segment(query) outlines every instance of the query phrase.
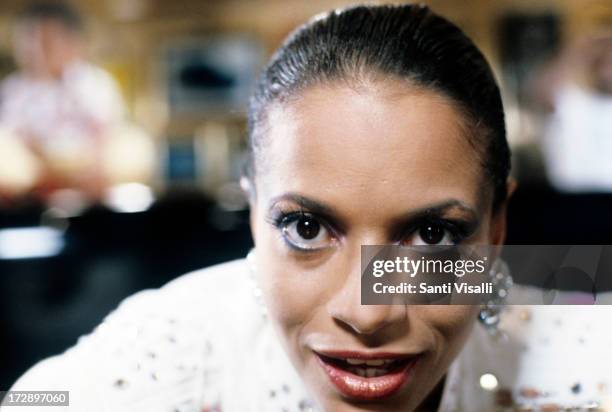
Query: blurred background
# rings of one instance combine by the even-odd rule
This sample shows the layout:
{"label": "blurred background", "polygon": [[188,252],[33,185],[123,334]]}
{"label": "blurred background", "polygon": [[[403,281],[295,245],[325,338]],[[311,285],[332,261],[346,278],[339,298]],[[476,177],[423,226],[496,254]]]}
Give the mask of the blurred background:
{"label": "blurred background", "polygon": [[[36,361],[73,345],[79,335],[90,332],[123,298],[139,290],[159,286],[188,271],[245,255],[251,245],[247,206],[238,184],[245,151],[245,104],[259,70],[287,33],[315,13],[346,5],[349,1],[227,0],[81,0],[70,3],[1,0],[0,9],[0,389],[10,387],[14,380]],[[520,184],[509,211],[508,244],[612,244],[612,0],[433,0],[424,2],[462,27],[487,54],[503,87],[509,137],[514,153],[514,173]]]}

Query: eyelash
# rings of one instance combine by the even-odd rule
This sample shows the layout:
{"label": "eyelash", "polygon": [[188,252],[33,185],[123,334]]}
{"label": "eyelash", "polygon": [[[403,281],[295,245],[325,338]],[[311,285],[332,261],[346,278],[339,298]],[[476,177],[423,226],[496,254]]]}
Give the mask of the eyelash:
{"label": "eyelash", "polygon": [[273,211],[268,220],[278,231],[281,240],[291,249],[299,252],[310,253],[318,251],[318,249],[309,249],[301,248],[293,244],[286,239],[282,232],[283,228],[303,217],[310,217],[317,220],[332,236],[337,237],[339,232],[337,229],[324,218],[320,216],[302,209],[294,210],[279,210]]}
{"label": "eyelash", "polygon": [[285,224],[291,223],[293,221],[301,217],[312,215],[301,209],[296,211],[283,211],[281,210],[273,212],[269,220],[276,228],[280,229]]}
{"label": "eyelash", "polygon": [[[429,225],[441,226],[442,228],[450,233],[453,243],[458,244],[471,236],[474,232],[476,225],[472,222],[461,219],[449,219],[434,217],[424,217],[411,224],[409,228],[396,237],[396,242],[400,243],[414,234],[421,229]],[[281,238],[291,249],[303,252],[312,252],[317,250],[312,250],[300,248],[287,241],[282,234],[282,229],[286,226],[303,217],[310,217],[319,221],[333,236],[338,237],[339,231],[324,218],[303,209],[295,210],[274,210],[269,219],[270,223],[278,230]]]}

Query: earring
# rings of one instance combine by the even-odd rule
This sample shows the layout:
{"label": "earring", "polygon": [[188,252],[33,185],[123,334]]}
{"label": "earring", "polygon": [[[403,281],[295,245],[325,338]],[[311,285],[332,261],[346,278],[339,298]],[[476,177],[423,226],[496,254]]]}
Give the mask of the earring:
{"label": "earring", "polygon": [[486,302],[482,304],[478,316],[478,320],[492,338],[504,340],[507,337],[504,332],[500,330],[499,325],[501,318],[500,316],[509,291],[513,284],[512,277],[508,265],[499,257],[492,266],[489,272],[489,275],[492,286],[492,292],[488,297]]}
{"label": "earring", "polygon": [[261,289],[257,281],[256,275],[257,271],[256,256],[256,251],[253,247],[248,253],[246,257],[249,273],[249,281],[251,284],[252,292],[260,308],[262,318],[265,319],[267,318],[267,309],[264,301],[263,300],[263,294]]}

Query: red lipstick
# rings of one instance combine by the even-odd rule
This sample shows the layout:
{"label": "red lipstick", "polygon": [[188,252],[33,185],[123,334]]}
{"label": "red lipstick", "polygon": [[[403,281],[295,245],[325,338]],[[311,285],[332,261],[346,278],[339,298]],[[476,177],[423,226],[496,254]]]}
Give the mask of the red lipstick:
{"label": "red lipstick", "polygon": [[419,355],[406,355],[387,353],[368,353],[349,351],[340,351],[338,352],[315,352],[320,365],[332,383],[341,394],[349,398],[367,401],[382,399],[394,395],[409,380],[410,374],[420,357]]}

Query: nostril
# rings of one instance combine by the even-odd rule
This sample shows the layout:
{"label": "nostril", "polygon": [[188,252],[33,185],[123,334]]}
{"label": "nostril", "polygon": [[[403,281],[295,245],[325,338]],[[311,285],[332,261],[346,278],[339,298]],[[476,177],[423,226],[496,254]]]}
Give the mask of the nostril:
{"label": "nostril", "polygon": [[327,312],[341,328],[353,334],[357,334],[365,336],[370,336],[379,333],[380,330],[388,329],[388,325],[406,322],[407,318],[407,312],[406,305],[361,305],[361,276],[350,276],[346,283],[330,299],[326,304]]}
{"label": "nostril", "polygon": [[331,315],[335,324],[340,328],[353,335],[358,335],[359,339],[371,342],[380,340],[384,340],[406,333],[409,328],[409,319],[407,305],[363,305],[357,304],[352,307],[345,307],[343,311],[336,311]]}
{"label": "nostril", "polygon": [[341,325],[345,329],[349,330],[351,333],[355,333],[367,336],[376,334],[379,331],[387,327],[390,323],[385,316],[375,317],[367,316],[362,313],[351,316],[341,317],[343,318],[336,317],[335,319],[336,323]]}

